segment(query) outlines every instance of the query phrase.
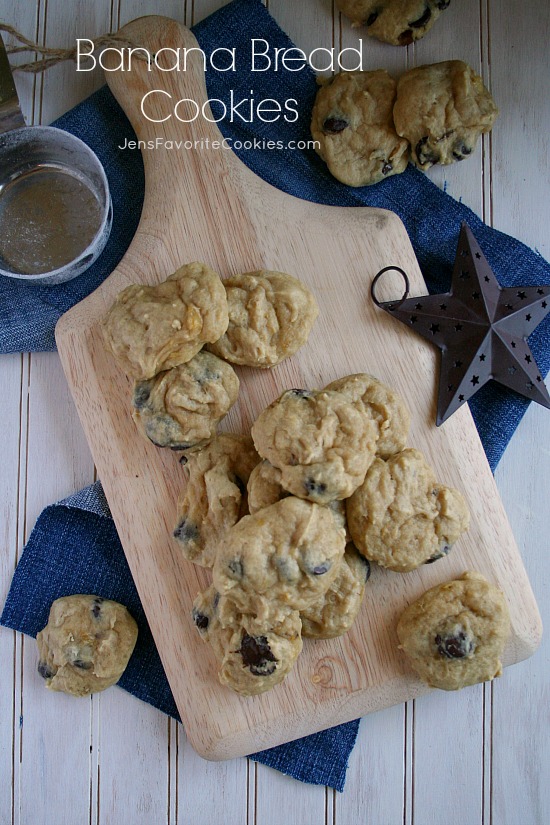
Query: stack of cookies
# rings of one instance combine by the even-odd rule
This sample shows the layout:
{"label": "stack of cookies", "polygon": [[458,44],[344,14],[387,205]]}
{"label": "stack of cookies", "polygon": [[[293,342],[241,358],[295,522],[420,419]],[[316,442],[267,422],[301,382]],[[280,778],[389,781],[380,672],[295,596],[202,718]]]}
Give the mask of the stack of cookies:
{"label": "stack of cookies", "polygon": [[[133,417],[141,433],[157,445],[179,451],[189,480],[179,506],[173,534],[185,559],[212,570],[212,584],[194,601],[192,617],[199,634],[209,643],[217,660],[220,682],[244,696],[262,693],[284,680],[302,650],[303,638],[329,639],[350,630],[361,607],[371,562],[401,574],[444,557],[469,524],[469,512],[461,493],[438,482],[421,452],[406,446],[411,417],[401,396],[369,374],[346,375],[322,389],[288,389],[259,415],[248,435],[217,434],[217,425],[238,397],[239,381],[230,363],[265,368],[278,364],[305,343],[319,310],[312,294],[298,279],[284,273],[260,271],[222,280],[204,264],[187,264],[156,287],[131,285],[118,296],[103,324],[106,345],[133,379]],[[469,619],[462,608],[441,619],[429,647],[432,659],[484,659],[475,672],[497,674],[500,663],[492,648],[486,656],[481,634],[495,635],[482,619]],[[403,649],[414,657],[420,619],[428,614],[422,608],[401,623],[399,631]],[[474,614],[477,597],[468,591],[483,588],[478,578],[462,598]],[[416,656],[425,664],[417,670],[424,679],[438,679],[426,666],[427,656]],[[457,678],[443,665],[447,685]],[[466,679],[473,666],[466,664]]]}

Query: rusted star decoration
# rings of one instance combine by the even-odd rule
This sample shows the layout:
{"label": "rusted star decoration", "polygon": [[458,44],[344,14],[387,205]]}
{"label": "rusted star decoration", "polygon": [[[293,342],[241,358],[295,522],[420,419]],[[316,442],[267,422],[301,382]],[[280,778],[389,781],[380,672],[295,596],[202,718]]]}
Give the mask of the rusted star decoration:
{"label": "rusted star decoration", "polygon": [[[441,363],[436,424],[440,425],[491,379],[550,409],[550,397],[527,341],[528,337],[550,311],[550,285],[502,288],[499,284],[469,227],[463,222],[459,239],[450,293],[408,298],[408,277],[397,267],[385,267],[372,281],[371,294],[376,304],[441,350]],[[400,271],[405,280],[405,296],[398,301],[378,302],[375,293],[376,282],[389,269]]]}

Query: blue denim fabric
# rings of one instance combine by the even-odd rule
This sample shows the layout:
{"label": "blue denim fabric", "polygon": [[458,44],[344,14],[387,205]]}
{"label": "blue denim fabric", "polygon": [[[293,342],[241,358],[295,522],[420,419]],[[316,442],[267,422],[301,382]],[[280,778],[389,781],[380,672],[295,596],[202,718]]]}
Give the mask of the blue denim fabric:
{"label": "blue denim fabric", "polygon": [[[62,596],[77,593],[92,593],[124,603],[138,623],[139,633],[136,647],[119,685],[134,695],[179,720],[178,713],[142,607],[100,484],[99,482],[66,499],[45,509],[37,521],[17,567],[0,621],[2,625],[33,636],[46,625],[52,601]],[[359,722],[355,721],[252,755],[254,759],[305,782],[326,785],[343,790],[348,758],[356,740]]]}

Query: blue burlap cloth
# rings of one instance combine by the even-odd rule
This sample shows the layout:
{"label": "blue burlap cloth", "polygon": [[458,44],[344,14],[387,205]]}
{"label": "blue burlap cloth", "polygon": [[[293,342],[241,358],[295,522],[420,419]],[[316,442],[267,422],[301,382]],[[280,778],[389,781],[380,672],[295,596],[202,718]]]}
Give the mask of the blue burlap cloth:
{"label": "blue burlap cloth", "polygon": [[[34,636],[45,624],[52,599],[77,592],[91,592],[126,603],[140,626],[138,645],[120,685],[177,719],[177,712],[99,483],[41,513],[17,568],[0,623]],[[333,179],[313,150],[249,148],[236,152],[253,171],[275,186],[302,199],[340,206],[370,206],[394,210],[405,224],[430,292],[442,292],[448,290],[461,221],[468,222],[502,286],[550,283],[550,267],[542,257],[514,239],[487,226],[470,210],[444,193],[413,167],[373,187],[350,189]],[[125,116],[105,86],[54,124],[80,137],[94,149],[105,167],[113,198],[114,220],[111,237],[101,257],[87,273],[61,286],[39,287],[0,277],[0,352],[55,350],[54,329],[58,317],[96,288],[119,263],[137,228],[143,200],[143,168],[139,152],[116,148],[135,137]],[[307,69],[301,72],[271,71],[251,73],[250,39],[265,38],[273,49],[293,45],[258,0],[235,0],[198,25],[193,31],[206,54],[218,47],[236,48],[238,72],[206,72],[209,96],[227,101],[232,88],[236,99],[249,98],[251,88],[256,98],[296,99],[301,116],[297,124],[279,120],[267,124],[255,118],[252,123],[222,121],[219,126],[226,137],[244,141],[260,139],[288,142],[309,139],[309,117],[316,89],[313,73]],[[343,789],[348,757],[356,738],[359,722],[354,722],[254,755],[255,759],[304,781]],[[529,403],[491,381],[469,403],[491,467],[495,467]],[[530,336],[529,343],[543,376],[550,367],[550,317]]]}

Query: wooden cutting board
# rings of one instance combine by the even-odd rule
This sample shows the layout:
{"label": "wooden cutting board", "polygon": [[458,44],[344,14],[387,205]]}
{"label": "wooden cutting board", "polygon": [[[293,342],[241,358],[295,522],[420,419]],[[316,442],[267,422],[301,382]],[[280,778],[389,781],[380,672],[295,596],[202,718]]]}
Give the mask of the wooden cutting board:
{"label": "wooden cutting board", "polygon": [[[412,296],[427,292],[404,227],[395,214],[378,209],[326,207],[301,201],[270,187],[246,168],[231,151],[212,147],[221,138],[216,126],[199,117],[189,126],[170,116],[179,99],[206,100],[202,60],[198,59],[183,72],[147,71],[147,63],[134,61],[131,72],[109,72],[106,79],[141,140],[203,141],[194,149],[144,148],[146,187],[142,219],[133,242],[117,269],[95,292],[61,318],[55,332],[62,362],[116,525],[188,736],[199,754],[214,760],[255,752],[420,695],[428,689],[418,681],[397,649],[396,622],[403,608],[428,588],[474,568],[504,589],[510,606],[513,633],[505,652],[505,665],[530,656],[540,640],[541,625],[533,594],[468,408],[463,407],[439,429],[435,426],[437,360],[434,349],[373,306],[368,290],[373,277],[382,266],[399,264],[410,276]],[[118,292],[132,282],[158,283],[187,261],[204,261],[223,276],[261,268],[288,271],[308,284],[320,304],[320,316],[305,348],[272,370],[237,369],[242,384],[238,402],[222,425],[224,430],[246,433],[257,414],[284,390],[293,387],[321,387],[340,376],[356,372],[373,373],[405,396],[413,416],[409,444],[423,450],[441,481],[458,488],[468,497],[472,526],[447,558],[406,575],[374,568],[361,614],[348,635],[331,641],[306,641],[298,663],[284,684],[259,697],[243,698],[217,683],[215,658],[199,637],[191,621],[190,608],[196,593],[210,582],[210,573],[185,561],[171,535],[176,519],[176,503],[185,488],[184,472],[173,452],[157,449],[138,435],[130,415],[131,383],[103,348],[99,324]],[[151,17],[135,21],[123,29],[123,36],[155,53],[160,47],[189,48],[198,45],[188,30],[170,19]],[[168,93],[150,95],[146,112],[163,123],[149,122],[139,110],[143,95],[156,88]],[[400,285],[394,283],[391,298],[400,296]],[[273,163],[285,163],[283,154],[273,157]]]}

